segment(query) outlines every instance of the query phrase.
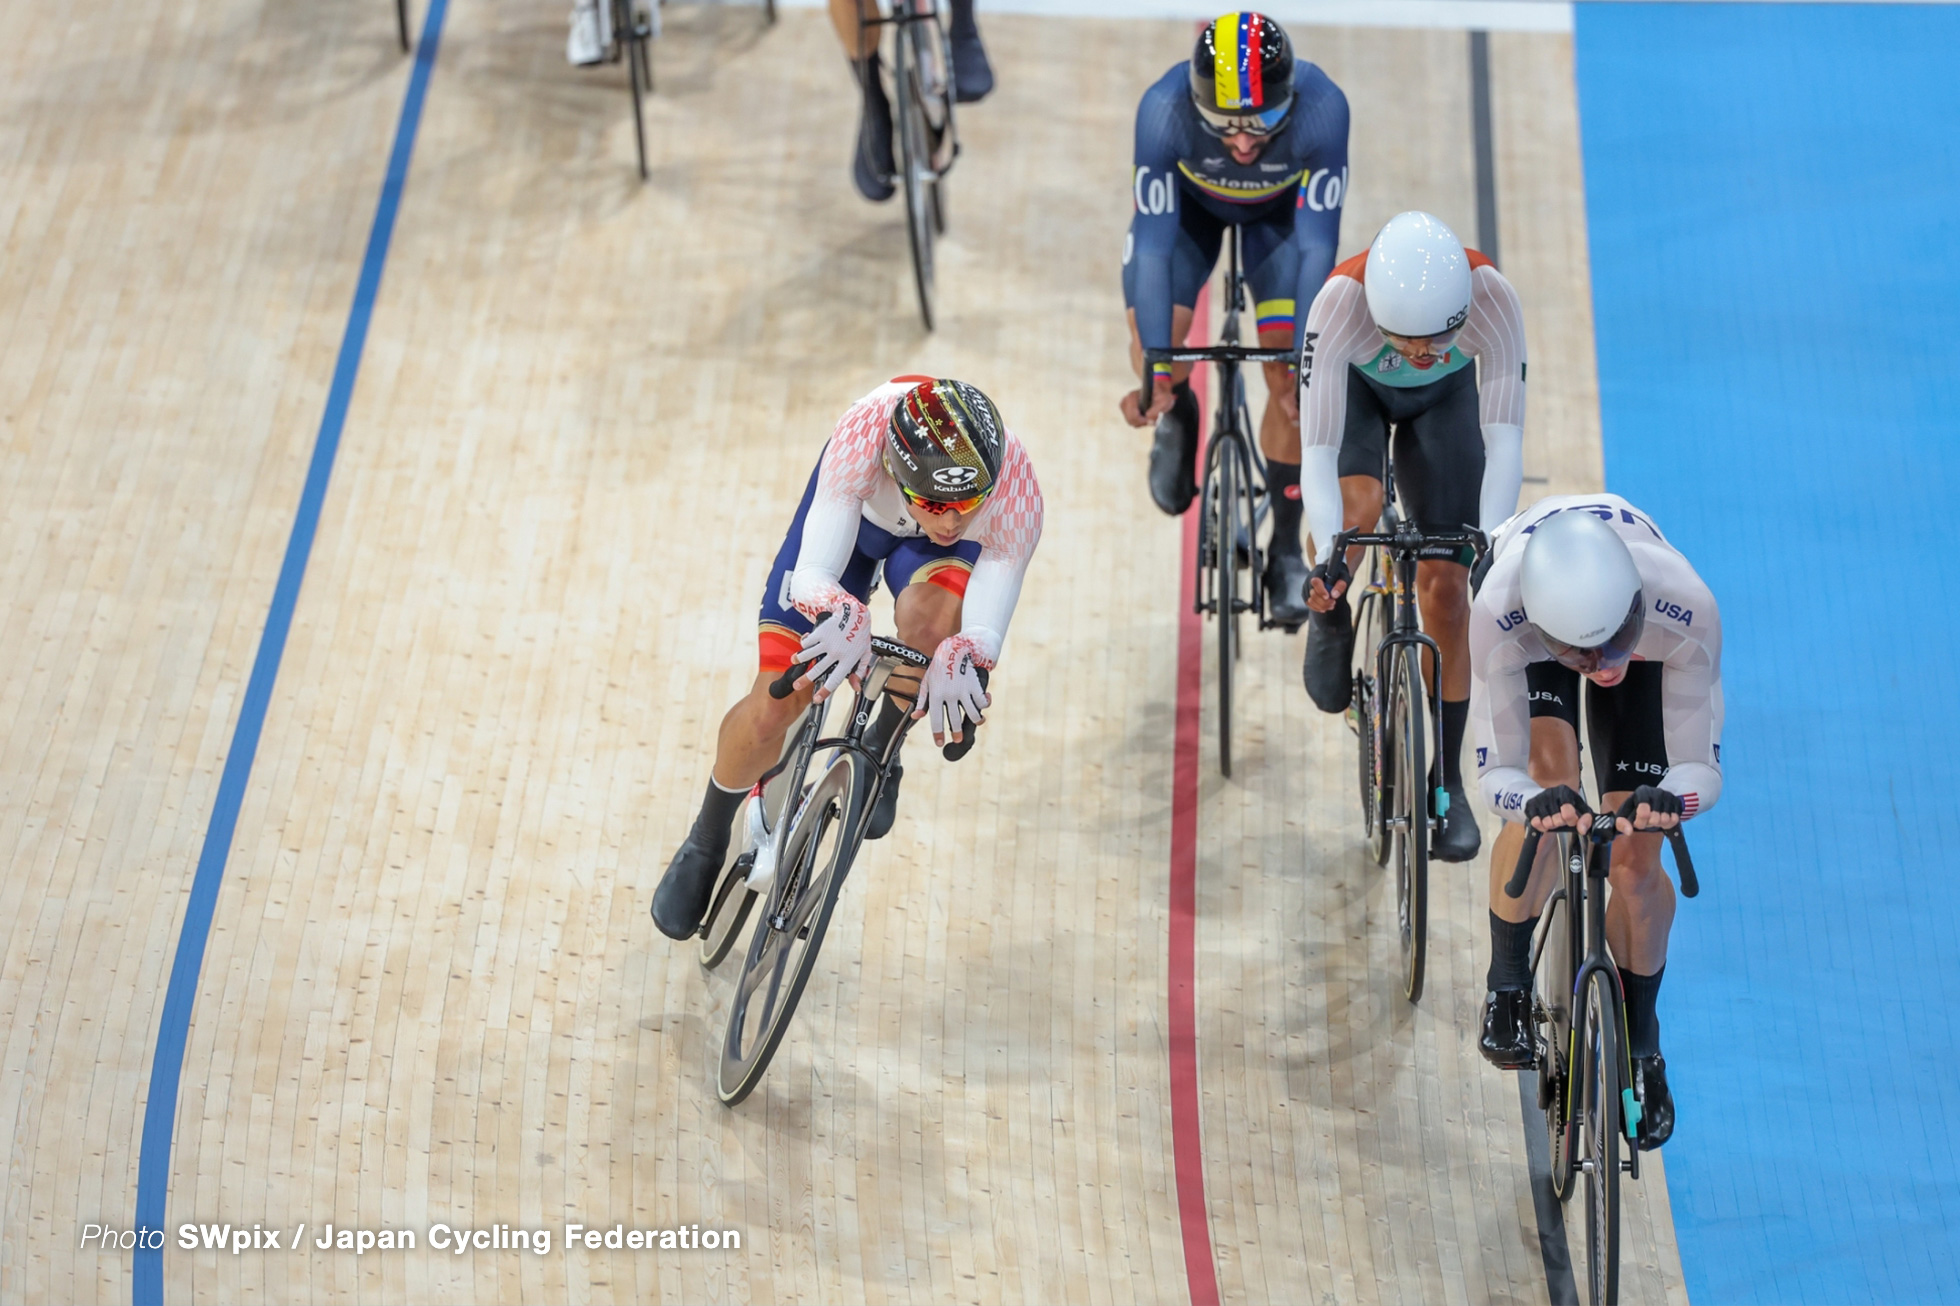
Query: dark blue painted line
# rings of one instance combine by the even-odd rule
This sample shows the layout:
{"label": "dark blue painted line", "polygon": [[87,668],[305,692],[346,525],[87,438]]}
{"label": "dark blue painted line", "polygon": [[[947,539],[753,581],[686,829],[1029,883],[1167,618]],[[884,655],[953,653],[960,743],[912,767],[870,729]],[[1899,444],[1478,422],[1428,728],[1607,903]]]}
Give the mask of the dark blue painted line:
{"label": "dark blue painted line", "polygon": [[[165,996],[152,1065],[141,1143],[134,1223],[142,1230],[164,1230],[173,1136],[184,1052],[210,926],[262,729],[309,558],[356,379],[410,165],[414,143],[439,44],[447,0],[430,0],[386,173],[312,457],[199,858]],[[161,1306],[164,1297],[161,1247],[136,1251],[133,1268],[134,1306]],[[174,1242],[166,1231],[161,1243]]]}

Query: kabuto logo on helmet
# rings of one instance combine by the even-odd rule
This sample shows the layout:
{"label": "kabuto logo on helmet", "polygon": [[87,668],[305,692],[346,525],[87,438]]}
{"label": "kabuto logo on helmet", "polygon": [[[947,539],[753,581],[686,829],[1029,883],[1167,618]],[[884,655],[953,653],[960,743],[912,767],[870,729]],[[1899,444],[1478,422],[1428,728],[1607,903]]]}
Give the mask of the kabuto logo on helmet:
{"label": "kabuto logo on helmet", "polygon": [[932,479],[936,485],[951,490],[964,489],[974,484],[980,478],[978,469],[967,466],[954,466],[935,469],[932,473]]}
{"label": "kabuto logo on helmet", "polygon": [[918,499],[951,502],[991,493],[1003,453],[1003,428],[993,403],[975,387],[959,381],[940,379],[918,383],[903,395],[893,409],[887,432],[887,448],[899,455],[897,460],[887,459],[887,469],[906,492]]}

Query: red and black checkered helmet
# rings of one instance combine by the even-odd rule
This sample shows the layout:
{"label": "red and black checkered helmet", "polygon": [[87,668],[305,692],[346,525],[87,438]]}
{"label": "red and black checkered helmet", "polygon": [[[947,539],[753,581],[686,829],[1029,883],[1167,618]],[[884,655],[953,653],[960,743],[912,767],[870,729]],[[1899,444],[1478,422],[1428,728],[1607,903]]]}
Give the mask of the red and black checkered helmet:
{"label": "red and black checkered helmet", "polygon": [[915,498],[950,503],[988,496],[996,485],[1004,450],[1005,426],[993,402],[975,386],[957,380],[933,378],[913,386],[896,403],[888,426],[883,465],[896,482]]}

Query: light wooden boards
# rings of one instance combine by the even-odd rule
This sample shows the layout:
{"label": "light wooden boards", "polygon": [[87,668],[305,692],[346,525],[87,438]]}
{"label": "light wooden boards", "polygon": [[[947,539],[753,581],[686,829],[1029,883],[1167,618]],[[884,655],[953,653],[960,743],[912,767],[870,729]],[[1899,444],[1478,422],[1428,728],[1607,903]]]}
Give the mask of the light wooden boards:
{"label": "light wooden boards", "polygon": [[[1178,535],[1142,491],[1143,445],[1113,414],[1127,371],[1118,285],[1135,95],[1188,45],[1185,25],[997,18],[987,23],[1002,89],[966,116],[937,337],[916,329],[898,209],[865,206],[848,188],[852,91],[821,15],[670,7],[649,114],[654,181],[636,185],[620,76],[565,68],[560,14],[515,0],[461,0],[451,14],[355,404],[221,895],[184,1067],[171,1219],[382,1226],[700,1223],[743,1230],[743,1253],[168,1254],[171,1300],[1175,1300],[1184,1293],[1164,1057],[1165,878]],[[287,13],[205,0],[101,28],[32,6],[0,14],[7,261],[0,275],[0,419],[6,422],[6,801],[0,1105],[13,1123],[0,1297],[126,1301],[128,1259],[74,1249],[81,1221],[127,1225],[158,994],[323,396],[404,79],[385,8],[336,4]],[[1248,651],[1246,783],[1204,788],[1199,969],[1207,1185],[1221,1284],[1234,1299],[1538,1299],[1542,1293],[1513,1087],[1473,1053],[1483,950],[1481,872],[1448,876],[1429,1000],[1413,1015],[1390,999],[1380,890],[1354,852],[1348,737],[1297,690],[1299,641],[1268,635]],[[752,1102],[730,1113],[713,1101],[708,1063],[728,990],[651,932],[645,901],[699,794],[714,723],[752,667],[753,604],[788,513],[836,411],[871,383],[904,370],[968,376],[991,391],[1033,452],[1050,511],[981,751],[952,768],[915,749],[897,830],[859,866],[789,1046]],[[1597,468],[1566,44],[1555,37],[1494,39],[1505,260],[1535,316],[1530,468],[1580,483]],[[1349,250],[1394,210],[1419,203],[1467,225],[1471,188],[1464,42],[1458,33],[1301,31],[1357,108]]]}

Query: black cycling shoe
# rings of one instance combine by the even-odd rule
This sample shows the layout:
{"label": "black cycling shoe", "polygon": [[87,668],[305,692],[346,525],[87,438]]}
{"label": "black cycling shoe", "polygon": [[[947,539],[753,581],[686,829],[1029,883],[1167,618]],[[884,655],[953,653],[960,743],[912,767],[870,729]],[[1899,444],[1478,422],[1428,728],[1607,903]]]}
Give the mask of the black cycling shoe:
{"label": "black cycling shoe", "polygon": [[1296,630],[1308,620],[1310,613],[1303,596],[1310,571],[1300,552],[1276,549],[1269,554],[1264,582],[1267,594],[1267,609],[1269,621],[1290,631]]}
{"label": "black cycling shoe", "polygon": [[894,162],[892,113],[879,71],[878,57],[874,54],[858,65],[863,87],[860,122],[852,168],[854,184],[864,197],[874,202],[889,200],[895,192],[894,178],[897,170]]}
{"label": "black cycling shoe", "polygon": [[1662,1146],[1671,1136],[1675,1118],[1674,1104],[1665,1074],[1665,1061],[1660,1053],[1633,1059],[1633,1077],[1635,1094],[1641,1104],[1642,1113],[1639,1131],[1639,1146],[1641,1150],[1653,1150]]}
{"label": "black cycling shoe", "polygon": [[1199,417],[1198,404],[1188,384],[1180,384],[1173,389],[1174,403],[1157,421],[1149,465],[1149,484],[1152,497],[1157,506],[1168,515],[1180,516],[1188,509],[1197,492],[1194,473]]}
{"label": "black cycling shoe", "polygon": [[1337,713],[1347,710],[1353,694],[1352,659],[1356,634],[1348,601],[1344,594],[1329,613],[1309,611],[1308,632],[1303,665],[1303,677],[1310,698],[1322,712]]}
{"label": "black cycling shoe", "polygon": [[709,905],[725,853],[701,846],[691,834],[677,851],[655,892],[651,907],[653,921],[662,933],[673,939],[683,940],[696,933]]}
{"label": "black cycling shoe", "polygon": [[1525,1069],[1535,1064],[1532,1024],[1532,994],[1528,991],[1492,991],[1487,994],[1478,1050],[1489,1063],[1502,1069]]}
{"label": "black cycling shoe", "polygon": [[1463,786],[1459,783],[1446,789],[1449,800],[1448,810],[1443,816],[1431,849],[1433,856],[1439,861],[1453,863],[1469,861],[1478,853],[1480,846],[1480,832]]}
{"label": "black cycling shoe", "polygon": [[952,0],[948,34],[952,55],[956,103],[969,103],[983,99],[994,88],[994,76],[973,16],[973,0]]}
{"label": "black cycling shoe", "polygon": [[895,822],[898,793],[904,770],[902,764],[894,763],[882,789],[877,803],[869,814],[864,837],[868,840],[881,839],[889,833]]}

